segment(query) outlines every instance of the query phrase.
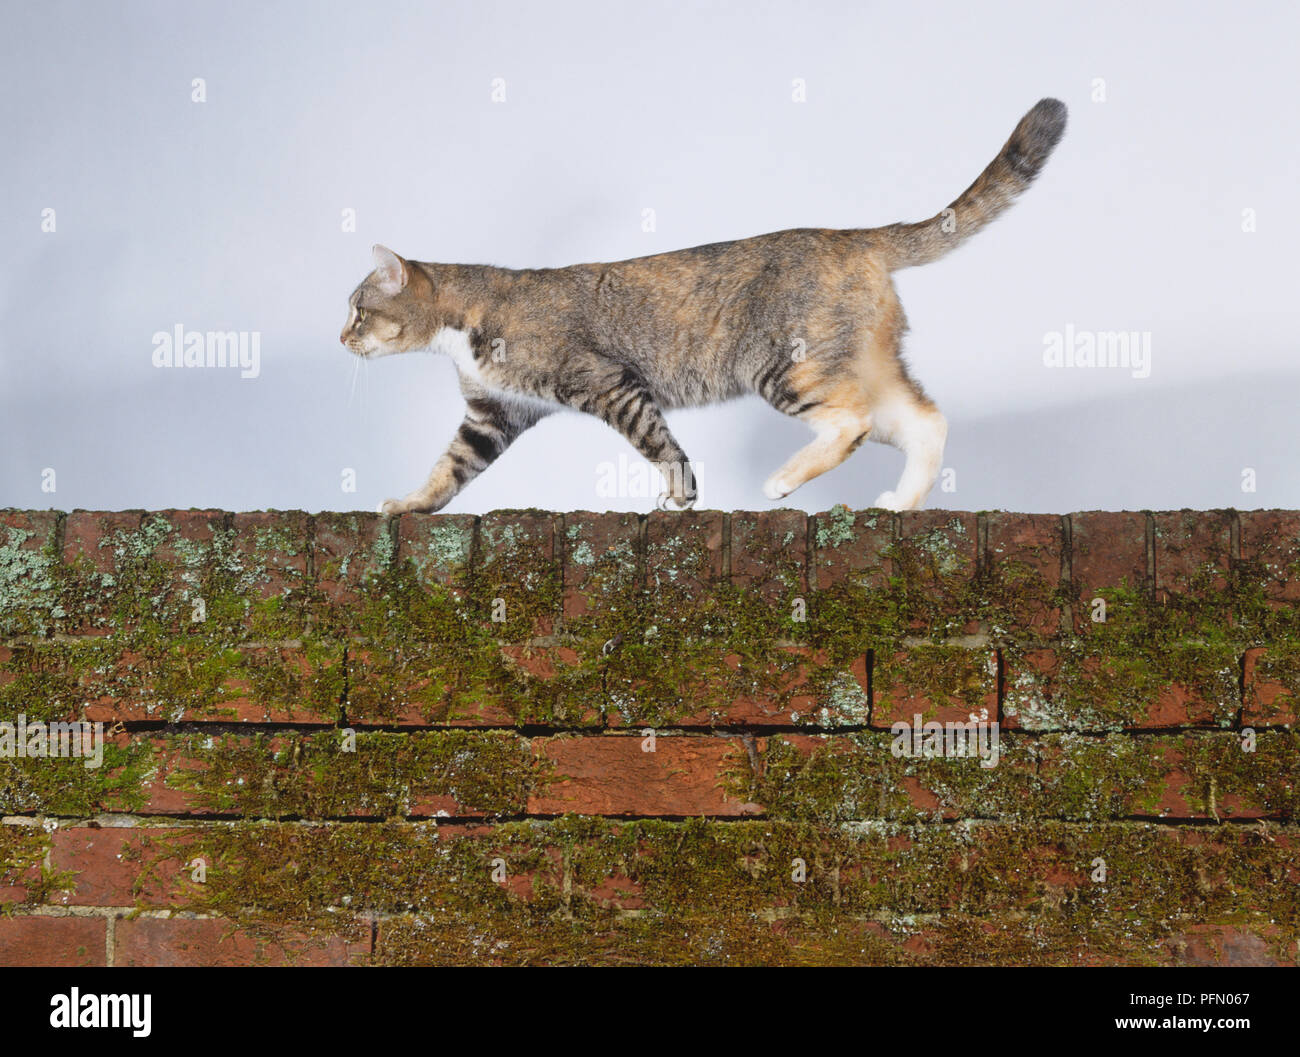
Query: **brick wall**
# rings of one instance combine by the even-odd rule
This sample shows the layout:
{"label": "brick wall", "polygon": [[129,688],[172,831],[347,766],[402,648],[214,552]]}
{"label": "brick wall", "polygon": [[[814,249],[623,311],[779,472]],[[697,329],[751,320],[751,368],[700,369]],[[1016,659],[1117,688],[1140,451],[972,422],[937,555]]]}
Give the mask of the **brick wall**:
{"label": "brick wall", "polygon": [[[837,509],[811,517],[793,511],[632,515],[517,511],[475,517],[223,512],[0,512],[0,719],[15,727],[0,772],[0,964],[380,963],[1297,963],[1300,932],[1300,755],[1295,727],[1300,681],[1300,512],[1234,511],[1033,515],[928,511],[898,515]],[[81,719],[104,724],[103,761],[13,755],[18,719],[28,725]],[[917,743],[892,728],[919,719],[998,736],[998,755],[904,754]]]}

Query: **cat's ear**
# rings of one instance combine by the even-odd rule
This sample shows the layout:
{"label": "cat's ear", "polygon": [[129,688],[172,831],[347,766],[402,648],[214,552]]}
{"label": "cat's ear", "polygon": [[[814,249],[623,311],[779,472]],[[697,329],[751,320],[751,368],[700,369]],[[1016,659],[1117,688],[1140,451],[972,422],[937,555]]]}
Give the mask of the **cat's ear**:
{"label": "cat's ear", "polygon": [[382,291],[391,296],[401,291],[407,284],[409,276],[408,265],[405,260],[384,246],[377,244],[372,249],[375,265],[375,272]]}

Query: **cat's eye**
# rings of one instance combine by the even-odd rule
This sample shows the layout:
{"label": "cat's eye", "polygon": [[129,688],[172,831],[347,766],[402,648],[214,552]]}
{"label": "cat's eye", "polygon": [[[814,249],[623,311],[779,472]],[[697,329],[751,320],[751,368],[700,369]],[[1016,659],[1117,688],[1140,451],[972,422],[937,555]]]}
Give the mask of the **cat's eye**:
{"label": "cat's eye", "polygon": [[357,307],[357,323],[363,322],[366,318],[366,312],[363,308]]}

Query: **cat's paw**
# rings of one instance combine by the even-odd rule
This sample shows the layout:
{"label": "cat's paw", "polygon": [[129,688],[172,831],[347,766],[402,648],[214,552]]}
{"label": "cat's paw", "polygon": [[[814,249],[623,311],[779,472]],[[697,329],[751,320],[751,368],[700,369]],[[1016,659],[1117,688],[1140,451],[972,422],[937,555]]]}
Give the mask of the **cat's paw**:
{"label": "cat's paw", "polygon": [[379,512],[388,515],[399,515],[410,511],[410,504],[404,500],[388,499],[383,502],[379,507]]}
{"label": "cat's paw", "polygon": [[887,491],[880,494],[873,503],[872,507],[898,512],[907,509],[907,506],[901,502],[900,497],[894,491]]}
{"label": "cat's paw", "polygon": [[773,476],[766,481],[763,487],[764,495],[770,500],[779,500],[784,498],[793,491],[786,481],[778,476]]}
{"label": "cat's paw", "polygon": [[695,504],[697,497],[694,493],[690,496],[676,495],[666,490],[658,497],[657,508],[662,511],[668,511],[671,503],[678,508],[683,510],[692,508]]}

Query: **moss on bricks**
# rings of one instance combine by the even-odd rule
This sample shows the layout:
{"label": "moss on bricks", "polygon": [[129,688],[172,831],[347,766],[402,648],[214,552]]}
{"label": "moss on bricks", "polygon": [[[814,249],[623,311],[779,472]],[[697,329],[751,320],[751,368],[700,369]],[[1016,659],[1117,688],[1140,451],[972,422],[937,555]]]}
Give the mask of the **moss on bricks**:
{"label": "moss on bricks", "polygon": [[[776,822],[615,822],[568,818],[553,822],[508,823],[488,831],[445,835],[433,826],[398,824],[312,826],[263,823],[205,827],[187,834],[184,855],[203,854],[209,863],[206,885],[195,887],[188,907],[267,927],[319,927],[360,915],[395,916],[411,926],[391,953],[395,961],[587,962],[621,958],[668,963],[684,957],[672,941],[691,934],[690,954],[745,963],[769,960],[781,949],[780,922],[794,919],[813,939],[802,955],[816,962],[846,955],[833,944],[819,956],[816,938],[849,922],[880,920],[900,934],[954,944],[966,922],[985,936],[974,948],[991,960],[1061,964],[1084,954],[1122,954],[1127,960],[1166,959],[1169,940],[1191,924],[1233,924],[1267,932],[1277,953],[1293,949],[1300,926],[1300,887],[1282,881],[1297,874],[1296,830],[1222,829],[1207,833],[1137,823],[828,827]],[[166,850],[161,844],[141,860],[156,867]],[[937,927],[925,917],[944,915]]]}
{"label": "moss on bricks", "polygon": [[1254,678],[1256,683],[1271,684],[1276,688],[1267,711],[1295,716],[1300,714],[1300,646],[1270,647],[1255,659]]}
{"label": "moss on bricks", "polygon": [[[458,570],[450,586],[420,583],[414,564],[406,561],[364,587],[360,602],[336,613],[340,634],[348,636],[351,674],[346,708],[349,718],[373,724],[416,712],[429,722],[446,722],[474,716],[486,707],[495,707],[520,723],[551,723],[562,726],[581,724],[587,712],[598,707],[601,693],[597,649],[578,652],[578,663],[558,666],[554,678],[538,677],[514,662],[501,646],[512,642],[529,646],[536,620],[559,607],[559,579],[542,578],[545,588],[527,589],[517,580],[502,588],[503,570],[492,564],[477,573]],[[494,599],[503,598],[506,621],[493,622]]]}
{"label": "moss on bricks", "polygon": [[736,965],[765,966],[903,964],[915,960],[879,935],[870,923],[848,922],[830,925],[794,919],[773,924],[760,919],[745,919],[721,924],[714,918],[662,920],[658,918],[622,917],[607,912],[601,924],[550,918],[527,922],[501,914],[487,923],[434,916],[407,916],[382,923],[375,962],[384,965],[458,965],[469,964],[550,965]]}
{"label": "moss on bricks", "polygon": [[[1239,683],[1239,658],[1244,645],[1223,612],[1214,608],[1203,610],[1181,598],[1163,605],[1128,587],[1098,590],[1097,597],[1105,601],[1104,621],[1088,621],[1086,633],[1054,639],[1019,638],[1002,641],[1010,675],[1004,709],[1020,726],[1035,729],[1116,729],[1143,724],[1167,702],[1177,702],[1199,722],[1228,727],[1233,723],[1241,706]],[[1051,650],[1054,655],[1051,672],[1041,672],[1033,661],[1034,651]]]}
{"label": "moss on bricks", "polygon": [[151,747],[147,743],[119,738],[104,743],[100,766],[87,766],[87,759],[74,757],[0,758],[0,813],[79,817],[106,811],[133,811],[143,806],[147,799],[142,784],[152,774],[155,762]]}
{"label": "moss on bricks", "polygon": [[52,536],[42,541],[36,529],[0,524],[0,637],[47,634],[57,620],[66,615],[59,595],[57,575],[58,561]]}
{"label": "moss on bricks", "polygon": [[[17,904],[37,905],[47,901],[52,894],[72,887],[74,871],[54,871],[45,863],[51,842],[48,834],[41,826],[9,823],[0,824],[0,915],[9,914]],[[5,893],[14,898],[4,898]]]}
{"label": "moss on bricks", "polygon": [[922,644],[898,653],[877,653],[873,672],[874,684],[877,689],[875,708],[880,715],[912,722],[913,708],[904,709],[901,702],[895,700],[895,690],[902,690],[910,701],[923,701],[918,710],[924,719],[931,719],[938,709],[952,707],[955,698],[972,716],[982,716],[987,720],[996,718],[997,682],[996,664],[992,652],[972,650],[965,647]]}
{"label": "moss on bricks", "polygon": [[8,659],[0,663],[0,707],[6,715],[26,714],[29,718],[77,718],[89,702],[119,709],[122,718],[172,722],[182,720],[232,720],[240,718],[239,708],[253,702],[266,713],[305,714],[327,718],[337,716],[344,683],[341,646],[320,640],[298,641],[289,645],[231,644],[206,634],[168,635],[139,630],[113,636],[91,636],[73,641],[15,644]]}
{"label": "moss on bricks", "polygon": [[1188,786],[1180,791],[1184,799],[1195,811],[1214,817],[1252,812],[1270,818],[1289,820],[1300,819],[1300,733],[1293,731],[1260,731],[1253,738],[1234,734],[1219,736],[1189,735],[1180,740],[1181,765],[1189,777]]}
{"label": "moss on bricks", "polygon": [[761,803],[768,818],[825,823],[874,820],[904,822],[961,819],[1105,821],[1163,817],[1264,817],[1286,822],[1300,818],[1300,750],[1294,733],[1265,731],[1249,743],[1235,732],[1153,736],[1058,734],[1039,736],[1002,733],[994,767],[978,756],[896,756],[893,735],[875,732],[769,739],[757,774],[742,753],[727,778],[729,794],[737,800]]}
{"label": "moss on bricks", "polygon": [[[97,540],[96,547],[112,556],[106,568],[86,553],[59,565],[50,551],[38,576],[27,570],[22,582],[37,589],[37,600],[2,609],[9,626],[33,626],[47,609],[53,616],[49,630],[74,634],[96,632],[77,641],[17,644],[3,667],[16,681],[0,687],[0,702],[32,716],[100,699],[122,702],[152,718],[234,718],[233,703],[254,697],[269,708],[334,710],[342,691],[341,648],[316,633],[317,617],[328,608],[318,591],[308,586],[300,571],[285,564],[307,543],[284,528],[263,527],[242,535],[225,525],[224,515],[208,520],[203,538],[190,538],[163,515],[149,515],[137,529],[115,528]],[[51,582],[58,603],[51,609],[44,600]]]}
{"label": "moss on bricks", "polygon": [[527,741],[509,732],[450,731],[399,734],[381,732],[346,734],[343,730],[310,735],[186,737],[172,740],[172,749],[194,764],[169,774],[168,785],[188,792],[197,807],[214,812],[260,818],[298,818],[315,819],[360,816],[387,818],[442,811],[499,816],[519,815],[525,812],[529,796],[549,778],[550,765],[532,755]]}

